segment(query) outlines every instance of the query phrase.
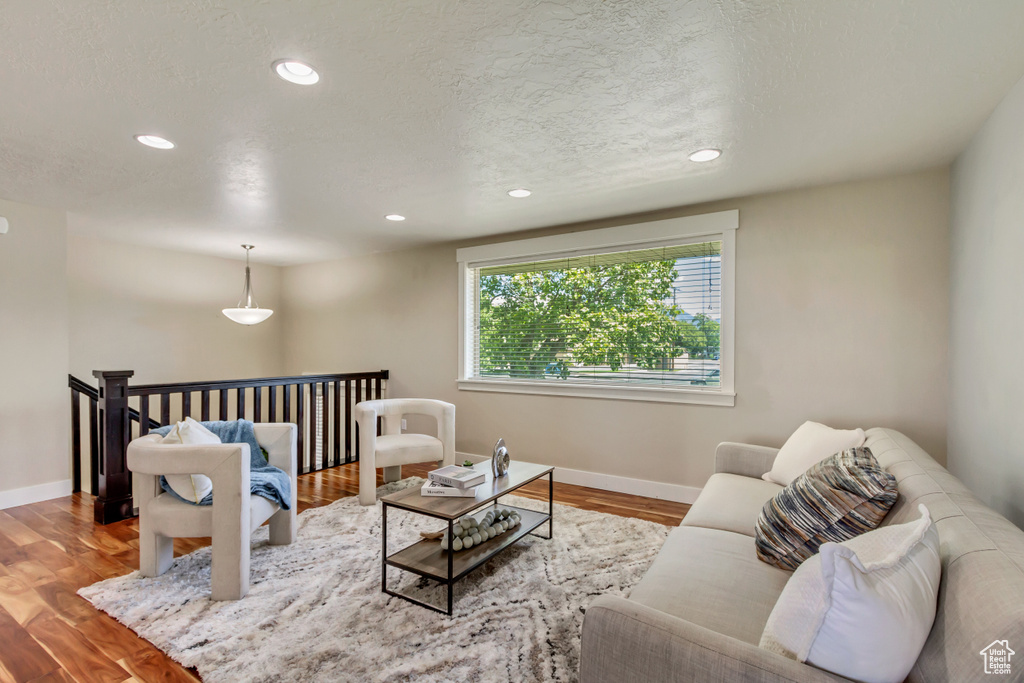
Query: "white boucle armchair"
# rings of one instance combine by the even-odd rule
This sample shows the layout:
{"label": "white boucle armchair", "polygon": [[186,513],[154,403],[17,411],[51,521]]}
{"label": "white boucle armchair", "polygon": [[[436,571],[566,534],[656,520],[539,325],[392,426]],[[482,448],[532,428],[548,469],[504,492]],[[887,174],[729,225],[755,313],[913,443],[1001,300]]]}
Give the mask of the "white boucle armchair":
{"label": "white boucle armchair", "polygon": [[[289,423],[264,423],[254,425],[256,441],[267,451],[269,464],[286,472],[291,480],[290,510],[284,510],[270,500],[250,493],[250,448],[248,444],[232,443],[205,445],[162,444],[160,435],[149,435],[132,440],[127,449],[127,464],[133,475],[133,496],[139,511],[140,573],[147,578],[165,573],[173,561],[173,537],[212,537],[211,596],[213,600],[236,600],[245,596],[249,589],[250,537],[253,531],[269,519],[270,544],[289,545],[296,537],[297,426]],[[168,474],[204,474],[212,479],[214,495],[212,506],[198,506],[183,502],[160,489],[159,477]]]}
{"label": "white boucle armchair", "polygon": [[[384,468],[384,482],[393,482],[401,478],[401,466],[405,464],[440,461],[444,466],[455,464],[455,405],[440,400],[411,398],[407,399],[384,399],[360,402],[355,407],[355,416],[359,429],[359,500],[362,505],[373,505],[376,500],[376,468]],[[432,417],[437,421],[437,437],[421,434],[401,433],[401,423],[403,415],[420,414]],[[383,417],[382,435],[377,435],[377,417]]]}

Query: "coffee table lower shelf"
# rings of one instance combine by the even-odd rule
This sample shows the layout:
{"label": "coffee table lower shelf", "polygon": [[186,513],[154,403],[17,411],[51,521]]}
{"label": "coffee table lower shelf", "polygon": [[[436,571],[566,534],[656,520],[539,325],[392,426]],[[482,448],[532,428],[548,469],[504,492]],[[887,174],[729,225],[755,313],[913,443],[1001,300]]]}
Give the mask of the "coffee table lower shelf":
{"label": "coffee table lower shelf", "polygon": [[[469,549],[455,552],[453,560],[453,572],[452,581],[460,579],[508,547],[546,522],[551,517],[547,514],[509,505],[501,505],[500,507],[518,511],[521,516],[521,522],[517,527]],[[399,568],[422,576],[440,581],[448,581],[448,551],[441,549],[439,541],[424,539],[389,556],[386,561],[387,565]]]}
{"label": "coffee table lower shelf", "polygon": [[[452,552],[442,549],[438,540],[421,540],[386,557],[382,574],[382,589],[385,593],[450,616],[452,612],[452,596],[453,584],[553,518],[551,514],[503,504],[499,507],[517,511],[522,519],[517,527],[467,550]],[[386,584],[386,566],[394,567],[448,585],[448,611],[406,595],[389,589]],[[491,506],[485,506],[471,514],[480,519]],[[551,539],[550,533],[546,538]]]}

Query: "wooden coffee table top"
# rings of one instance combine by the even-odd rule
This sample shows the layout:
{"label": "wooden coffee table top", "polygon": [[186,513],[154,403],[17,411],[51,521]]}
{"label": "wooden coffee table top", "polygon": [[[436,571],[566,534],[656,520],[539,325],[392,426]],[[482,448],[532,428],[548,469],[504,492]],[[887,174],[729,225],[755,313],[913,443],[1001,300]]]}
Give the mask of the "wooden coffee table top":
{"label": "wooden coffee table top", "polygon": [[513,461],[507,474],[496,479],[491,472],[490,460],[474,465],[474,469],[486,474],[486,481],[475,487],[475,498],[462,497],[421,496],[419,487],[411,487],[380,498],[389,505],[444,519],[457,519],[477,508],[513,491],[530,482],[547,475],[554,467]]}

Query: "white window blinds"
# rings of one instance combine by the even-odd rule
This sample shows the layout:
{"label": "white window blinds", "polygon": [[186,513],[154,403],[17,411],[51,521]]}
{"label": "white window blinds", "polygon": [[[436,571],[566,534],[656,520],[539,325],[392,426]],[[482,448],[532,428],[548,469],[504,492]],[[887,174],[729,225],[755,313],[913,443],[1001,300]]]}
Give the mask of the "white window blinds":
{"label": "white window blinds", "polygon": [[717,240],[470,268],[466,287],[471,376],[478,379],[616,385],[623,384],[715,390],[720,386],[720,328],[722,316],[722,241]]}

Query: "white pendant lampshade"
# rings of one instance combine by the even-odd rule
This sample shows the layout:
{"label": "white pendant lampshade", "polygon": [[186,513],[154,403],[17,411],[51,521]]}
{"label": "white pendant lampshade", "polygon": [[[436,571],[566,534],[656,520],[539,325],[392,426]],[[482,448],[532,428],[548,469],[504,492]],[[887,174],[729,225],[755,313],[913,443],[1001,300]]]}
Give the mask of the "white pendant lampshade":
{"label": "white pendant lampshade", "polygon": [[252,292],[249,259],[249,251],[255,247],[252,245],[241,245],[246,251],[245,282],[241,300],[236,308],[227,308],[222,310],[223,314],[234,322],[245,325],[253,325],[263,322],[273,314],[273,310],[261,308],[256,304]]}
{"label": "white pendant lampshade", "polygon": [[223,314],[233,321],[240,324],[247,325],[254,325],[264,321],[271,316],[273,312],[271,309],[253,308],[234,308],[222,309]]}

